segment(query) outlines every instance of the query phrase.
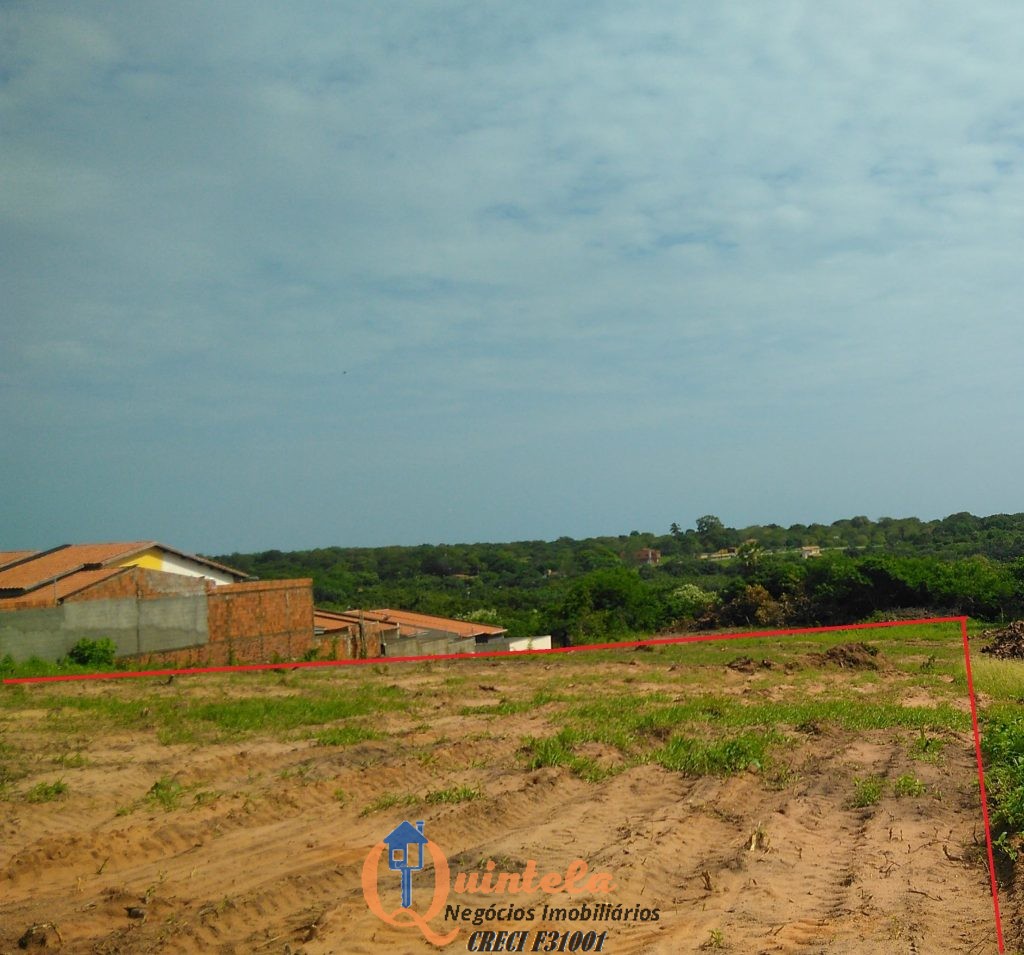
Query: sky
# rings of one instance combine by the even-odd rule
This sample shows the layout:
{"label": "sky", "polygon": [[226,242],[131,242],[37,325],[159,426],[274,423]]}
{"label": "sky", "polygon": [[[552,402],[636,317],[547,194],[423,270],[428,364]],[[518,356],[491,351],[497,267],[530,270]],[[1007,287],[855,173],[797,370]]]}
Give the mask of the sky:
{"label": "sky", "polygon": [[1017,1],[864,3],[545,0],[110,3],[7,0],[0,16],[0,550],[89,541],[151,539],[202,553],[343,546],[549,539],[689,527],[708,512],[732,525],[1021,512],[1024,212],[1024,7]]}

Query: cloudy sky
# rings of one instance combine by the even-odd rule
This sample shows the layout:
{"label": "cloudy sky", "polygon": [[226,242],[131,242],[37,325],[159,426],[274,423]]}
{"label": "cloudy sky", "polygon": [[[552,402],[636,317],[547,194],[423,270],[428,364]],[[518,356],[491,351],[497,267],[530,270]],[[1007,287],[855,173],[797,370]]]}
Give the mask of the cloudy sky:
{"label": "cloudy sky", "polygon": [[0,11],[0,549],[146,537],[205,553],[273,548],[549,538],[666,529],[712,512],[731,525],[1022,511],[1024,307],[1024,9],[1018,1],[843,3],[667,0],[344,0],[340,2],[5,2]]}

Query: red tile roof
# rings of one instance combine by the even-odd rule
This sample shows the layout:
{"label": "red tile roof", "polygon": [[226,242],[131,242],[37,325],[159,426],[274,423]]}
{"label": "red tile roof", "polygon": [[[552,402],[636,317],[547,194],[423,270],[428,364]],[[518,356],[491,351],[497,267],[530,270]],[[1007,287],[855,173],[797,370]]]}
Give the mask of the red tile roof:
{"label": "red tile roof", "polygon": [[[210,560],[168,547],[155,541],[135,541],[92,544],[64,545],[43,552],[8,552],[4,553],[28,555],[6,564],[0,563],[0,600],[4,591],[14,592],[13,597],[75,576],[108,567],[114,562],[127,559],[153,548],[220,570],[241,579],[247,579],[247,574]],[[101,578],[82,577],[83,584],[75,585],[69,580],[57,588],[71,594]],[[4,601],[4,606],[10,606],[10,597]]]}
{"label": "red tile roof", "polygon": [[388,620],[393,621],[404,627],[420,630],[435,630],[453,633],[460,637],[469,638],[481,635],[493,636],[505,633],[505,628],[435,616],[391,609],[379,609],[366,612],[379,615]]}
{"label": "red tile roof", "polygon": [[314,626],[321,629],[325,632],[330,632],[358,627],[360,623],[378,629],[382,627],[398,627],[397,623],[387,623],[381,615],[370,612],[351,611],[345,612],[325,611],[314,607]]}
{"label": "red tile roof", "polygon": [[20,561],[37,553],[37,551],[31,550],[23,550],[19,551],[0,551],[0,568],[12,563]]}
{"label": "red tile roof", "polygon": [[20,609],[28,607],[55,606],[64,598],[106,579],[126,572],[128,568],[118,566],[113,567],[76,571],[49,584],[20,595],[0,600],[0,610]]}
{"label": "red tile roof", "polygon": [[156,545],[154,541],[128,542],[75,545],[65,545],[40,554],[31,559],[0,570],[0,590],[14,589],[29,590],[82,569],[93,569],[117,558],[127,557]]}

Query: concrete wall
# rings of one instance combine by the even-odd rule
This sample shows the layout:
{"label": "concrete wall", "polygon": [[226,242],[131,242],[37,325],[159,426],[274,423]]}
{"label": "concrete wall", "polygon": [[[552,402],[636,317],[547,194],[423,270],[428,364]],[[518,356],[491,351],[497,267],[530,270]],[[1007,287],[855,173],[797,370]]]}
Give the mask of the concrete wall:
{"label": "concrete wall", "polygon": [[0,656],[10,655],[17,662],[34,657],[54,661],[64,657],[79,640],[110,638],[115,644],[118,656],[131,656],[185,647],[207,641],[208,633],[205,599],[192,596],[173,596],[141,600],[130,598],[69,602],[54,608],[31,609],[0,613]]}
{"label": "concrete wall", "polygon": [[473,654],[476,649],[474,639],[461,638],[454,634],[443,631],[425,631],[418,635],[387,639],[385,655],[389,657],[398,657],[468,653]]}
{"label": "concrete wall", "polygon": [[[73,596],[57,607],[0,612],[0,657],[9,654],[18,662],[34,657],[55,661],[65,656],[79,640],[109,638],[115,643],[117,656],[133,658],[157,666],[210,666],[298,659],[314,648],[311,580],[268,581],[225,585],[208,592],[204,580],[138,568]],[[347,645],[337,648],[345,655],[351,650]]]}
{"label": "concrete wall", "polygon": [[542,650],[551,649],[551,635],[523,638],[493,637],[485,641],[477,642],[475,648],[476,652],[513,652],[529,650]]}
{"label": "concrete wall", "polygon": [[166,652],[143,651],[145,664],[162,667],[198,667],[273,662],[301,659],[319,646],[314,642],[312,584],[310,579],[245,582],[215,587],[206,594],[204,604],[208,609],[207,628],[208,638],[184,649],[170,649]]}

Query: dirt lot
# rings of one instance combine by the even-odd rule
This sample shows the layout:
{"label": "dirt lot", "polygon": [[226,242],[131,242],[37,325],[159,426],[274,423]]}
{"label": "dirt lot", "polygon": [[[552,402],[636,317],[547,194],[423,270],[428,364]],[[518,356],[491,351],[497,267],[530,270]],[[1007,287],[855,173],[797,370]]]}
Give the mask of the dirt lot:
{"label": "dirt lot", "polygon": [[[447,859],[453,883],[459,872],[504,873],[562,873],[578,858],[606,881],[581,893],[450,891],[446,905],[502,909],[503,921],[457,922],[444,907],[428,924],[440,936],[460,930],[444,951],[466,951],[480,930],[525,932],[522,951],[572,944],[571,931],[605,933],[602,951],[612,953],[727,951],[745,953],[989,953],[997,950],[967,702],[958,671],[958,633],[950,626],[870,633],[870,654],[825,656],[827,649],[865,635],[737,641],[655,649],[281,672],[0,688],[0,794],[0,953],[36,949],[98,953],[409,953],[438,951],[416,927],[387,925],[369,910],[361,884],[364,861],[401,821],[425,821],[424,834]],[[386,914],[399,909],[399,875],[382,862],[371,873]],[[429,865],[412,876],[413,911],[426,914],[436,882]],[[1003,919],[1013,922],[1012,900],[1003,899]]]}

